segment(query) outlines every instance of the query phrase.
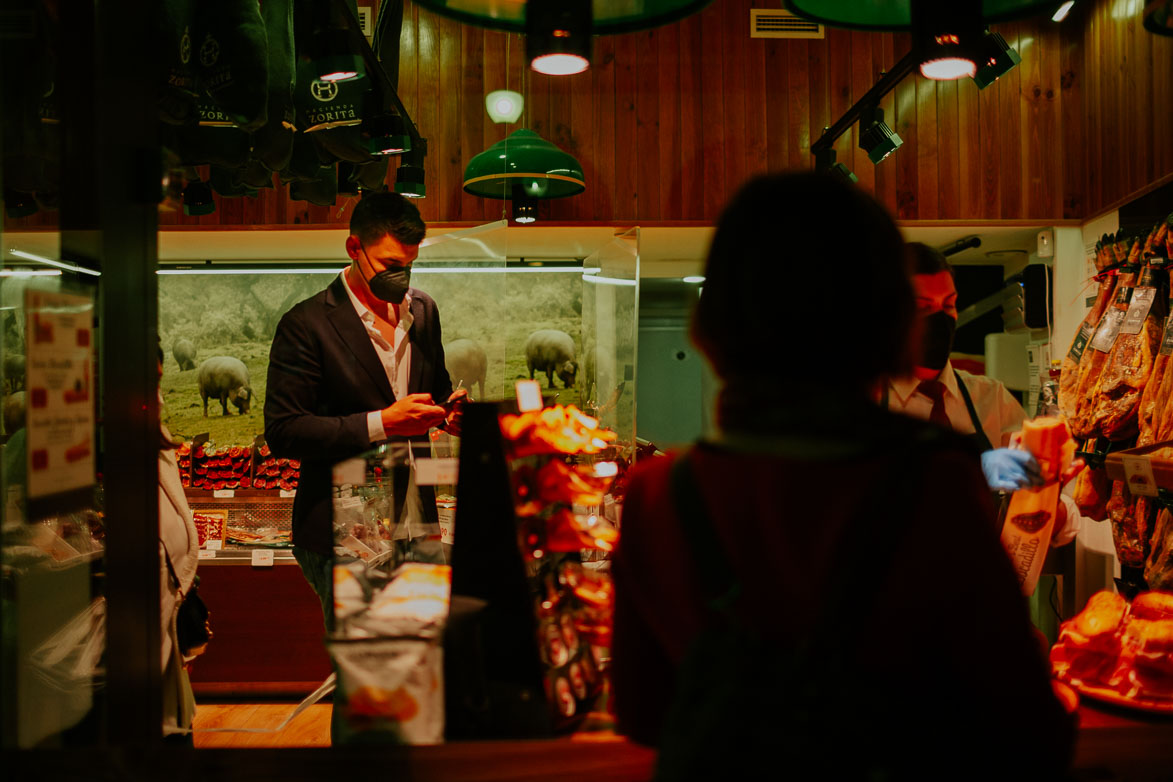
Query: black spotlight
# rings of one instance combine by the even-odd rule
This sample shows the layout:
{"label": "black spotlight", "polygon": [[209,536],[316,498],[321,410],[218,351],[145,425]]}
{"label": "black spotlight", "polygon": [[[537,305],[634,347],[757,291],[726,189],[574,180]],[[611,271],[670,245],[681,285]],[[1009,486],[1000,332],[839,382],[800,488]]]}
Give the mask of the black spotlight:
{"label": "black spotlight", "polygon": [[319,30],[314,34],[313,43],[314,56],[313,65],[321,82],[338,82],[354,80],[363,76],[363,64],[361,55],[352,50],[349,32],[341,28],[328,27]]}
{"label": "black spotlight", "polygon": [[836,162],[836,152],[832,147],[816,151],[816,171],[820,173],[826,173],[847,183],[857,183],[858,179],[845,164]]}
{"label": "black spotlight", "polygon": [[368,151],[373,155],[394,155],[401,154],[411,149],[411,140],[406,130],[406,123],[399,114],[385,113],[362,120],[361,129]]}
{"label": "black spotlight", "polygon": [[592,42],[592,15],[591,0],[530,0],[526,4],[526,51],[532,70],[549,75],[569,75],[583,72],[589,68]]}
{"label": "black spotlight", "polygon": [[30,216],[36,213],[39,208],[32,194],[20,192],[7,187],[3,191],[6,215],[14,219]]}
{"label": "black spotlight", "polygon": [[537,200],[525,195],[523,188],[519,185],[513,185],[511,196],[512,210],[512,216],[515,222],[525,224],[532,223],[537,220]]}
{"label": "black spotlight", "polygon": [[982,4],[980,0],[956,0],[946,3],[935,0],[911,0],[911,20],[913,32],[913,45],[919,54],[920,72],[924,77],[935,80],[953,80],[976,75],[977,66],[975,50],[982,35]]}
{"label": "black spotlight", "polygon": [[978,68],[972,79],[980,89],[986,88],[1015,67],[1021,62],[1021,58],[1017,51],[1011,47],[999,33],[987,32],[983,37],[978,50]]}
{"label": "black spotlight", "polygon": [[211,188],[208,183],[195,179],[183,189],[183,211],[186,216],[198,216],[212,214],[215,210],[215,204]]}
{"label": "black spotlight", "polygon": [[877,107],[863,111],[860,121],[860,136],[859,145],[867,154],[873,164],[878,164],[903,144],[902,139],[884,121],[883,110]]}
{"label": "black spotlight", "polygon": [[426,139],[416,139],[411,149],[402,156],[400,160],[401,165],[397,169],[396,175],[395,192],[409,198],[425,198],[426,192],[424,161],[427,150]]}

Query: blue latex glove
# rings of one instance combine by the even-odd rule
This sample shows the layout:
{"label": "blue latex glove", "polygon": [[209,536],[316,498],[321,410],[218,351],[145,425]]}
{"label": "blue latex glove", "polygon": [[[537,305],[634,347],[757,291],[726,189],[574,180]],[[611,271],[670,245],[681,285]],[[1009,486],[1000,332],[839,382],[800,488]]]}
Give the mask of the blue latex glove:
{"label": "blue latex glove", "polygon": [[1027,451],[1008,448],[997,448],[981,454],[981,463],[983,472],[990,488],[996,491],[1013,491],[1018,489],[1041,485],[1043,482],[1039,466],[1035,458]]}

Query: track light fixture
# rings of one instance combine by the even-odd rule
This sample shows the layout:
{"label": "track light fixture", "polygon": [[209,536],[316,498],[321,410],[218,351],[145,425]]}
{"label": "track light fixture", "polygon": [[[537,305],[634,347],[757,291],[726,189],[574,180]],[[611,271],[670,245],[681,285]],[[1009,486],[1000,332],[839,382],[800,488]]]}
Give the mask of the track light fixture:
{"label": "track light fixture", "polygon": [[37,212],[39,208],[34,198],[31,194],[17,191],[6,187],[3,192],[4,196],[5,212],[9,218],[15,219],[30,216]]}
{"label": "track light fixture", "polygon": [[314,36],[313,47],[316,53],[312,61],[319,80],[323,82],[342,82],[360,78],[363,74],[363,63],[362,56],[352,50],[350,36],[346,29],[331,27],[318,29]]}
{"label": "track light fixture", "polygon": [[883,110],[878,107],[864,110],[861,114],[860,125],[859,147],[866,152],[873,164],[878,164],[901,146],[903,142],[900,136],[884,122]]}
{"label": "track light fixture", "polygon": [[849,184],[858,182],[858,177],[852,173],[846,165],[836,161],[836,151],[830,147],[816,151],[816,171],[820,173],[826,173]]}
{"label": "track light fixture", "polygon": [[1021,61],[1021,57],[1016,50],[1011,47],[999,33],[987,32],[983,37],[979,45],[978,56],[978,68],[972,79],[980,89],[984,89],[1018,65]]}
{"label": "track light fixture", "polygon": [[533,70],[548,75],[569,75],[583,72],[589,68],[592,42],[592,11],[591,0],[529,0],[525,5],[526,28],[526,51]]}
{"label": "track light fixture", "polygon": [[409,198],[424,198],[426,194],[426,189],[424,163],[427,151],[426,139],[420,138],[415,140],[411,149],[400,158],[400,165],[397,169],[396,174],[395,192]]}

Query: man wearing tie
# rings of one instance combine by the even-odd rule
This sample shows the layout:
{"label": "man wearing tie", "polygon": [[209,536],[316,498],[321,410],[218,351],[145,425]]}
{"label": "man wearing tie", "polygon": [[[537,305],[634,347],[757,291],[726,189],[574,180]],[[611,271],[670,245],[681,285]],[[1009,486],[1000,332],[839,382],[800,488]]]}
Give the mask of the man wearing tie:
{"label": "man wearing tie", "polygon": [[[952,267],[940,252],[921,243],[907,244],[922,339],[920,357],[911,376],[890,379],[881,391],[880,404],[894,411],[933,422],[969,436],[981,455],[982,469],[991,490],[1007,492],[1041,483],[1038,463],[1029,452],[1008,447],[1012,435],[1021,429],[1026,416],[1025,411],[1000,381],[954,368],[949,360],[958,319],[957,294]],[[1079,514],[1070,498],[1064,496],[1052,541],[1053,547],[1069,543],[1077,535]]]}

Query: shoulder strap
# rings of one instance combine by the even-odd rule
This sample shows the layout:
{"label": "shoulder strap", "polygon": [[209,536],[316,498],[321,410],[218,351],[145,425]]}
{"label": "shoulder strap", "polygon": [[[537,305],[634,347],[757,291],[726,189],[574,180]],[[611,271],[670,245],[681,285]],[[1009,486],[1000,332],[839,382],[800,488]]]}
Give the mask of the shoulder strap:
{"label": "shoulder strap", "polygon": [[959,391],[962,397],[975,430],[975,437],[978,441],[980,450],[984,451],[993,450],[993,446],[985,432],[969,392],[966,385],[960,376],[955,371],[954,376],[957,382]]}

